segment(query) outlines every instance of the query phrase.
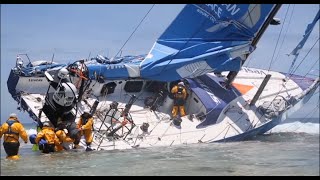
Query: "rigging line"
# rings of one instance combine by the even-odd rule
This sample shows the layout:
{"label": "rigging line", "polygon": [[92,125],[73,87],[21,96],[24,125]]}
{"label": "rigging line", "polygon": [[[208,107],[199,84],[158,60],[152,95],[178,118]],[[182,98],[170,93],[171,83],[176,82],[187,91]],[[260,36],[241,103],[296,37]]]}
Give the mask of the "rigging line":
{"label": "rigging line", "polygon": [[[271,119],[266,118],[265,115],[258,112],[258,106],[254,111],[255,115],[257,112],[260,116],[261,115],[258,119],[257,124],[256,122],[255,127],[260,121],[263,117],[267,120],[270,121],[272,121],[272,117]],[[284,86],[282,86],[280,90],[275,94],[275,96],[270,102],[273,102],[278,96],[282,91],[284,88]],[[270,108],[272,104],[273,103],[270,103],[268,107],[266,109]],[[284,83],[284,84],[285,85],[287,82]]]}
{"label": "rigging line", "polygon": [[[283,85],[282,87],[278,93],[273,99],[273,100],[269,102],[272,102],[278,97],[278,96],[284,87]],[[284,112],[291,108],[293,105],[291,104],[287,104],[290,106],[287,106],[285,110],[284,111]],[[263,117],[265,117],[266,120],[266,118],[264,114],[262,114],[262,116],[257,120],[259,120]],[[256,108],[255,113],[258,112],[258,108]],[[269,103],[271,104],[266,108],[269,108],[272,104],[273,103]],[[272,121],[273,118],[272,118],[270,119],[268,120],[271,121]],[[287,81],[283,84],[285,85],[288,81]],[[292,97],[291,95],[290,97]],[[279,115],[278,116],[279,118]]]}
{"label": "rigging line", "polygon": [[[116,58],[117,56],[122,50],[122,49],[126,44],[138,28],[141,24],[152,9],[153,8],[155,4],[154,3],[147,13],[140,22],[135,29],[131,34],[123,45],[120,49],[115,56]],[[99,76],[100,76],[102,69],[102,64],[99,69]],[[105,66],[109,66],[111,65],[107,65]]]}
{"label": "rigging line", "polygon": [[[228,128],[227,133],[229,129],[234,123],[236,125],[237,122],[242,119],[242,118],[245,114],[246,113],[242,113],[242,115],[236,120],[231,123],[227,123],[229,124],[216,136],[211,140],[214,140],[215,139]],[[246,132],[248,130],[247,128]]]}
{"label": "rigging line", "polygon": [[[275,97],[274,97],[272,101],[269,102],[272,102],[278,97],[278,96],[284,87],[283,85],[282,87]],[[313,46],[306,55],[305,57],[307,56],[316,43],[313,45]],[[257,120],[259,120],[263,117],[265,116],[263,115]],[[296,69],[300,66],[302,62],[300,62],[300,63]],[[266,108],[269,108],[272,104],[270,103],[270,105]],[[258,107],[255,111],[256,113],[258,111]],[[283,84],[285,85],[288,81],[287,81]],[[318,37],[318,40],[316,42],[320,39]],[[288,105],[293,105],[291,104],[290,104]],[[304,59],[302,61],[305,59],[304,57]],[[291,75],[292,77],[292,74]]]}
{"label": "rigging line", "polygon": [[[302,118],[301,122],[305,124],[308,118],[309,118],[316,112],[317,108],[316,106],[315,108],[310,111],[307,115]],[[297,124],[293,124],[289,126],[288,127],[283,129],[282,131],[287,130],[292,127],[295,126],[297,126]],[[299,127],[292,132],[294,132],[298,130],[300,127],[301,129],[301,126]]]}
{"label": "rigging line", "polygon": [[[220,133],[217,133],[219,134],[210,140],[213,141],[218,137],[228,128],[228,130],[226,131],[228,131],[231,125],[230,126],[230,122]],[[224,137],[225,137],[225,136],[224,135]]]}
{"label": "rigging line", "polygon": [[[317,59],[314,64],[313,63],[310,69],[308,70],[310,71],[306,71],[308,72],[303,76],[305,77],[310,73],[315,66],[317,62],[318,63],[320,59],[319,57],[318,61]],[[317,67],[319,67],[318,65]]]}
{"label": "rigging line", "polygon": [[294,74],[293,73],[297,72],[296,71],[302,63],[306,58],[317,43],[319,41],[319,37],[317,40],[310,49],[305,56],[301,61],[297,67],[289,74],[291,74],[290,77]]}
{"label": "rigging line", "polygon": [[116,58],[117,56],[122,50],[122,49],[126,44],[132,36],[136,31],[141,24],[153,8],[155,5],[154,3],[152,6],[140,22],[134,30],[126,41],[115,56]]}
{"label": "rigging line", "polygon": [[[294,10],[295,5],[293,5],[293,9],[292,9],[290,17],[286,31],[284,34],[284,36],[281,43],[279,50],[275,59],[274,63],[278,60],[279,60],[278,58],[280,54],[280,50],[282,49],[284,41],[286,38],[288,33],[289,27],[289,26],[291,23],[292,18]],[[291,5],[290,3],[286,13],[285,17],[287,17],[287,14]],[[287,18],[285,18],[283,24],[285,24]]]}
{"label": "rigging line", "polygon": [[278,44],[280,40],[280,36],[281,37],[284,26],[284,24],[282,24],[280,32],[278,36],[278,37],[275,48],[274,49],[272,56],[271,61],[269,65],[268,72],[269,72],[273,63],[276,50],[278,49]]}

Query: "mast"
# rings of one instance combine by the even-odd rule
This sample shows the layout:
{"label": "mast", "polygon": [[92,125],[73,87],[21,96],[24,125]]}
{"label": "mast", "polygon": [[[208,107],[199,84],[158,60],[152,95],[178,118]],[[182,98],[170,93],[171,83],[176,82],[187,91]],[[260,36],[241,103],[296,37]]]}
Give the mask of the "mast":
{"label": "mast", "polygon": [[[276,4],[275,6],[269,15],[267,19],[258,32],[256,36],[253,40],[251,44],[255,49],[256,45],[269,25],[274,21],[274,16],[276,15],[282,4]],[[226,88],[229,88],[231,83],[232,83],[236,76],[237,76],[238,72],[239,71],[230,71],[228,75],[227,76]],[[247,54],[245,60],[243,61],[242,62],[241,66],[243,65],[245,61],[250,54]]]}
{"label": "mast", "polygon": [[269,16],[266,21],[261,28],[261,29],[262,30],[258,31],[257,36],[253,39],[252,44],[253,47],[254,45],[254,48],[260,39],[262,35],[265,31],[269,25],[273,20],[274,16],[276,15],[282,4],[276,4],[274,8],[271,12]]}

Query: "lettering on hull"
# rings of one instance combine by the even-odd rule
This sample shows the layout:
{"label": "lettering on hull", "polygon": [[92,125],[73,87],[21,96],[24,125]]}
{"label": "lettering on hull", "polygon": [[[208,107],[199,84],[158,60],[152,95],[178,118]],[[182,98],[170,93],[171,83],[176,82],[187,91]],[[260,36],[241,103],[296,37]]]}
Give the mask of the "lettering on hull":
{"label": "lettering on hull", "polygon": [[37,79],[31,78],[27,80],[30,82],[42,82],[44,80],[42,79]]}

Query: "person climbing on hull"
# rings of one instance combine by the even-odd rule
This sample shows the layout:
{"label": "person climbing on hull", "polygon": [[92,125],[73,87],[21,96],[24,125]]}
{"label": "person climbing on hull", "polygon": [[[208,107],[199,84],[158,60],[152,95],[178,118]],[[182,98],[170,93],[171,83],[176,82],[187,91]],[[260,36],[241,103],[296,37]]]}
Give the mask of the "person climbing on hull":
{"label": "person climbing on hull", "polygon": [[[81,136],[84,136],[85,138],[86,143],[87,147],[86,151],[91,151],[91,144],[93,140],[93,116],[88,112],[90,111],[83,111],[85,112],[81,115],[79,120],[77,124],[78,129],[81,131]],[[74,144],[75,144],[75,148],[79,147],[79,145],[80,141],[75,141]]]}
{"label": "person climbing on hull", "polygon": [[182,120],[180,118],[186,115],[185,108],[184,106],[187,98],[187,91],[184,82],[180,82],[172,88],[171,91],[174,100],[173,105],[172,113],[173,123],[178,126],[180,126]]}

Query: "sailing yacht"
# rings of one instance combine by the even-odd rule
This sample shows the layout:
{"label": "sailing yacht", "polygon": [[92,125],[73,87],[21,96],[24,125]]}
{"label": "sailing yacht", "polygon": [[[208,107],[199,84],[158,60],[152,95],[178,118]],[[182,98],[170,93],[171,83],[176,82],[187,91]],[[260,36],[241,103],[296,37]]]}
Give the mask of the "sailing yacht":
{"label": "sailing yacht", "polygon": [[[67,131],[70,135],[78,133],[74,125],[85,111],[89,111],[94,118],[92,148],[98,150],[124,149],[182,145],[201,143],[236,141],[245,140],[268,131],[283,121],[305,104],[315,92],[319,85],[319,78],[315,79],[289,73],[277,72],[266,69],[249,68],[244,66],[250,54],[254,52],[261,37],[270,25],[279,25],[279,20],[274,18],[281,6],[277,4],[235,4],[231,5],[217,4],[187,4],[154,44],[147,55],[117,57],[112,59],[100,55],[87,60],[79,60],[69,64],[62,64],[55,66],[46,66],[41,69],[37,66],[28,69],[19,63],[21,57],[17,58],[17,66],[11,70],[7,84],[9,91],[16,101],[25,109],[41,129],[43,122],[50,121],[56,128],[61,120],[66,126]],[[172,87],[180,82],[184,82],[188,94],[185,104],[186,116],[178,117],[172,117],[173,98],[171,92]],[[306,39],[306,34],[292,54],[296,58]],[[319,12],[307,28],[310,33],[319,19]],[[59,79],[62,69],[67,70],[68,74]],[[81,148],[86,149],[85,139],[81,139]],[[72,143],[65,143],[66,148],[73,149]]]}

